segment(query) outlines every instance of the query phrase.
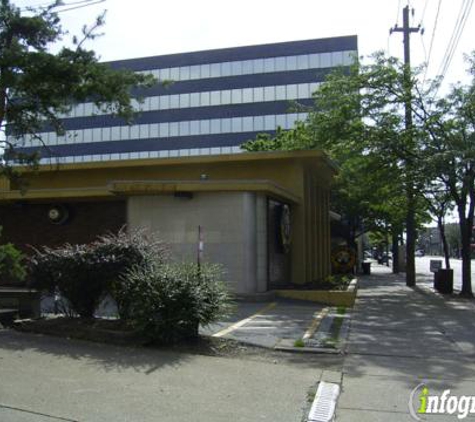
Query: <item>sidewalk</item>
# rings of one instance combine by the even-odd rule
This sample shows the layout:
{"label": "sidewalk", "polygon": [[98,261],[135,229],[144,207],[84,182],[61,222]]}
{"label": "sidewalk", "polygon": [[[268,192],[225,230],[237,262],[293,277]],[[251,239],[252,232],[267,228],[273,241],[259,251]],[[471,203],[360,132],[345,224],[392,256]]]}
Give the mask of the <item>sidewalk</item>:
{"label": "sidewalk", "polygon": [[[387,267],[375,266],[372,275],[360,278],[360,288],[352,319],[342,377],[342,393],[338,401],[336,416],[337,422],[362,421],[368,422],[377,421],[397,422],[414,420],[409,413],[409,400],[412,390],[422,382],[429,388],[430,394],[438,394],[447,389],[451,389],[451,395],[475,395],[475,306],[473,302],[456,299],[446,299],[432,292],[426,281],[414,290],[405,286],[404,274],[394,276]],[[457,420],[457,415],[425,415],[421,420],[452,421]],[[475,420],[475,415],[469,416],[467,420]]]}

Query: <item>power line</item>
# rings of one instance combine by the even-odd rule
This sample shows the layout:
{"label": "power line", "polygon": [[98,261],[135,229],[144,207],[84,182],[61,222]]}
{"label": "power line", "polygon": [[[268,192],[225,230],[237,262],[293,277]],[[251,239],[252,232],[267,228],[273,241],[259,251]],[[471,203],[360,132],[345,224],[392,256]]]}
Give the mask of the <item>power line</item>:
{"label": "power line", "polygon": [[426,79],[431,58],[433,49],[434,41],[438,23],[439,16],[441,8],[442,0],[439,0],[438,2],[436,15],[432,32],[427,61],[426,67],[424,75],[423,82],[424,83]]}
{"label": "power line", "polygon": [[428,1],[430,0],[425,0],[425,2],[423,10],[420,21],[421,24],[421,26],[424,20],[428,4]]}
{"label": "power line", "polygon": [[[79,6],[75,8],[85,7],[101,2],[106,1],[104,0],[100,1],[96,1],[92,3],[94,0],[78,0],[67,3],[64,3],[53,8],[56,9],[60,9],[65,7],[68,9],[58,10],[57,13],[61,13],[61,12],[70,10],[74,10],[74,8],[69,8],[69,6]],[[53,2],[47,3],[38,3],[38,4],[20,8],[20,11],[30,11],[36,9],[45,9],[52,6]]]}
{"label": "power line", "polygon": [[79,9],[91,6],[105,2],[107,0],[98,0],[93,2],[89,2],[91,1],[89,0],[85,4],[69,8],[60,10],[59,10],[55,13],[61,13],[65,12]]}
{"label": "power line", "polygon": [[448,44],[444,57],[438,72],[442,78],[444,78],[453,58],[457,48],[466,23],[468,19],[471,9],[473,5],[473,0],[464,0],[461,6],[453,32]]}

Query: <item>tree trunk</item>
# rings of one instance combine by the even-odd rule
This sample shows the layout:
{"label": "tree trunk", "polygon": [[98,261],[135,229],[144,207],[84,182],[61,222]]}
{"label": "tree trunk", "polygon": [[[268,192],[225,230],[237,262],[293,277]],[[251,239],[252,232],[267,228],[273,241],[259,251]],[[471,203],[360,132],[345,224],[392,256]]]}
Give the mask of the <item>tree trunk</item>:
{"label": "tree trunk", "polygon": [[398,274],[400,270],[399,265],[399,234],[396,230],[392,230],[392,244],[393,264],[393,268],[392,270],[394,274]]}
{"label": "tree trunk", "polygon": [[438,226],[441,240],[443,245],[443,249],[445,261],[445,265],[446,269],[450,269],[450,254],[446,236],[445,231],[445,227],[444,222],[442,218],[438,218]]}
{"label": "tree trunk", "polygon": [[462,260],[462,285],[461,296],[472,298],[473,296],[471,280],[471,240],[473,223],[464,216],[466,215],[460,215],[459,211],[459,222],[461,234],[461,240],[462,246],[461,250]]}
{"label": "tree trunk", "polygon": [[415,216],[415,202],[413,186],[410,181],[407,190],[407,197],[408,203],[407,203],[406,226],[407,233],[406,234],[406,285],[410,287],[415,286],[416,282],[415,259],[415,251],[417,234]]}

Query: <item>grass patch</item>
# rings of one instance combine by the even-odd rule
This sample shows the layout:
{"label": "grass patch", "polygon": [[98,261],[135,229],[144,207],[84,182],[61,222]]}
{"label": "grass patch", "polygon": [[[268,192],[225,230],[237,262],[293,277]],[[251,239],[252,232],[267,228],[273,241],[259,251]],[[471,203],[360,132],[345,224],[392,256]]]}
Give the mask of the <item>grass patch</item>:
{"label": "grass patch", "polygon": [[294,347],[300,347],[298,348],[305,347],[305,344],[303,339],[296,339],[294,343]]}
{"label": "grass patch", "polygon": [[346,313],[346,307],[344,306],[338,306],[337,309],[337,314],[341,315],[345,315]]}

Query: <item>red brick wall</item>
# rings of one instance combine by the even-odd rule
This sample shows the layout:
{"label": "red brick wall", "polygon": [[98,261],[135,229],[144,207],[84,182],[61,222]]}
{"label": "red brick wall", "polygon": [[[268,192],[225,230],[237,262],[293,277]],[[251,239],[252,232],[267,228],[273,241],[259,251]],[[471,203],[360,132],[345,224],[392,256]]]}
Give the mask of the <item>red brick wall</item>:
{"label": "red brick wall", "polygon": [[0,224],[3,228],[0,239],[1,243],[11,242],[26,252],[32,251],[26,245],[40,246],[42,245],[55,246],[67,243],[87,243],[93,240],[99,235],[110,231],[117,232],[126,222],[126,201],[100,201],[96,202],[79,202],[63,203],[69,211],[69,220],[61,225],[52,224],[48,217],[48,211],[54,203],[36,204],[31,203],[0,205]]}

